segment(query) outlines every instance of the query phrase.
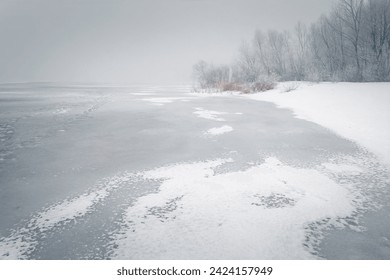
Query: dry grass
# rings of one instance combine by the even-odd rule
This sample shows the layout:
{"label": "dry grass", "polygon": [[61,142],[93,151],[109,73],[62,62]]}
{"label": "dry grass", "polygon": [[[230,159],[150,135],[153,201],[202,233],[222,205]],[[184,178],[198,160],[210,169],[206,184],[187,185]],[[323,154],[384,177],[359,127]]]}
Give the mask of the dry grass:
{"label": "dry grass", "polygon": [[263,92],[275,88],[276,84],[275,82],[269,81],[261,81],[263,82],[258,82],[250,84],[227,83],[221,85],[220,87],[221,91],[235,91],[240,92],[244,94],[247,94],[257,92]]}
{"label": "dry grass", "polygon": [[238,92],[242,91],[242,85],[235,83],[229,82],[231,83],[222,83],[220,86],[221,91],[238,91]]}
{"label": "dry grass", "polygon": [[193,90],[196,92],[201,92],[205,93],[210,92],[239,92],[243,94],[246,94],[258,92],[263,92],[269,90],[274,89],[276,85],[276,83],[272,81],[260,81],[262,82],[258,82],[250,84],[243,84],[232,82],[221,83],[211,88],[204,88]]}
{"label": "dry grass", "polygon": [[284,86],[283,91],[283,92],[287,92],[285,93],[290,92],[296,90],[299,86],[299,84],[297,83],[291,83],[289,84]]}
{"label": "dry grass", "polygon": [[276,84],[275,82],[271,81],[260,81],[262,82],[257,82],[253,84],[252,84],[251,88],[252,92],[262,92],[270,90],[275,88]]}

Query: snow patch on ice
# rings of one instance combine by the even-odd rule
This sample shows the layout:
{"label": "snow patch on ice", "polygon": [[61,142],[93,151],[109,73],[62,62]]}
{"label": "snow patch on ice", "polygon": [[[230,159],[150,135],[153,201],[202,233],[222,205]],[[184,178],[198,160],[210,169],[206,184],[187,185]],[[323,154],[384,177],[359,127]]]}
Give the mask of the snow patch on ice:
{"label": "snow patch on ice", "polygon": [[203,134],[208,135],[215,136],[220,135],[233,131],[233,128],[231,126],[225,125],[224,126],[211,128],[211,129],[208,130]]}
{"label": "snow patch on ice", "polygon": [[146,98],[141,100],[146,101],[154,103],[171,103],[175,101],[175,98],[170,98],[166,97],[168,98]]}
{"label": "snow patch on ice", "polygon": [[153,95],[153,92],[134,92],[130,94],[133,94],[131,95],[142,96],[148,96]]}
{"label": "snow patch on ice", "polygon": [[187,93],[189,95],[199,97],[207,97],[205,98],[214,97],[236,97],[240,97],[243,95],[239,92],[231,91],[219,92],[221,91],[211,91],[208,90],[204,91],[200,91],[198,92],[194,91]]}
{"label": "snow patch on ice", "polygon": [[38,214],[33,223],[38,227],[40,231],[45,231],[53,227],[57,224],[64,221],[70,221],[78,217],[85,215],[92,206],[98,201],[103,199],[108,195],[108,191],[105,189],[99,191],[88,194],[83,194],[73,199],[64,201],[58,205],[49,208],[42,212]]}
{"label": "snow patch on ice", "polygon": [[218,121],[226,121],[226,120],[218,116],[220,115],[224,115],[228,113],[224,112],[206,110],[202,108],[195,108],[196,112],[192,112],[198,116],[198,117],[211,120]]}
{"label": "snow patch on ice", "polygon": [[69,112],[70,110],[70,108],[67,108],[64,107],[56,109],[53,113],[56,114],[65,114]]}
{"label": "snow patch on ice", "polygon": [[242,171],[218,174],[213,169],[227,162],[223,158],[215,161],[180,164],[156,169],[144,173],[143,177],[148,180],[163,180],[159,192],[142,197],[133,205],[127,209],[123,219],[122,229],[114,235],[115,243],[112,247],[113,258],[124,259],[310,259],[316,257],[310,253],[310,244],[305,244],[306,224],[327,218],[346,217],[354,211],[353,198],[347,189],[337,184],[325,175],[316,170],[297,168],[285,165],[275,158],[267,158],[264,163]]}
{"label": "snow patch on ice", "polygon": [[162,105],[175,102],[176,101],[187,101],[187,102],[191,99],[188,97],[156,97],[152,98],[145,98],[140,100],[145,101],[153,103],[157,105]]}

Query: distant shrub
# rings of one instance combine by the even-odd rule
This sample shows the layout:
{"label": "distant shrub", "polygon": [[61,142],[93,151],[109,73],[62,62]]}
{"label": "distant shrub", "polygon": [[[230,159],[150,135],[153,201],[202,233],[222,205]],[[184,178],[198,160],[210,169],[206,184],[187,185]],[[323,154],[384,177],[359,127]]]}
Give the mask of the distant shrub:
{"label": "distant shrub", "polygon": [[247,87],[243,87],[241,91],[241,93],[246,94],[248,94],[252,92],[250,87],[246,86]]}
{"label": "distant shrub", "polygon": [[271,81],[258,81],[260,82],[240,84],[232,82],[230,83],[221,83],[218,88],[223,92],[229,91],[234,92],[240,92],[244,94],[247,94],[257,92],[263,92],[275,88],[276,84],[275,82]]}
{"label": "distant shrub", "polygon": [[276,84],[275,82],[270,80],[268,81],[264,80],[266,81],[261,81],[253,83],[251,86],[251,91],[254,92],[262,92],[273,89],[275,88]]}
{"label": "distant shrub", "polygon": [[223,83],[220,85],[221,91],[238,91],[238,92],[242,91],[243,87],[243,86],[237,83],[229,82],[231,83]]}
{"label": "distant shrub", "polygon": [[282,91],[285,92],[290,92],[296,90],[299,86],[299,84],[297,83],[290,83],[284,86]]}

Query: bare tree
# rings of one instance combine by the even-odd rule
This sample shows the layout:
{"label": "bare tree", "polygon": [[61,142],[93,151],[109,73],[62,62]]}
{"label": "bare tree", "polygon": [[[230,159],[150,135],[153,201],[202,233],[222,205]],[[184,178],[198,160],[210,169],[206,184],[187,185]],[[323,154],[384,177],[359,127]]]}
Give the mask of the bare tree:
{"label": "bare tree", "polygon": [[372,75],[373,80],[378,80],[383,81],[389,78],[390,72],[390,0],[369,0],[365,10],[366,24],[366,32],[365,37],[367,41],[369,50],[368,59],[371,66]]}
{"label": "bare tree", "polygon": [[243,42],[239,50],[239,55],[237,63],[241,78],[242,81],[251,83],[256,82],[259,76],[261,71],[260,70],[259,64],[255,52],[247,42]]}
{"label": "bare tree", "polygon": [[269,51],[269,45],[267,41],[267,37],[265,36],[261,30],[256,30],[255,35],[253,40],[253,44],[255,51],[255,53],[259,62],[261,65],[262,71],[268,76],[272,75],[270,58]]}
{"label": "bare tree", "polygon": [[198,63],[193,66],[193,72],[201,88],[218,88],[223,84],[228,82],[230,78],[231,73],[230,67],[225,65],[217,66],[212,65],[214,64],[209,64],[203,61],[199,61]]}
{"label": "bare tree", "polygon": [[306,26],[299,21],[295,27],[296,44],[295,48],[295,64],[296,66],[295,71],[295,75],[297,80],[303,80],[307,76],[307,72],[310,67],[309,62],[311,58],[309,50],[309,33]]}
{"label": "bare tree", "polygon": [[353,78],[357,81],[363,81],[363,74],[362,67],[360,50],[362,41],[361,35],[362,27],[362,23],[363,16],[362,16],[364,0],[340,0],[338,8],[335,12],[336,16],[340,19],[345,27],[345,31],[343,31],[343,35],[346,39],[352,46],[352,55],[355,61],[356,65],[355,77]]}
{"label": "bare tree", "polygon": [[340,0],[328,16],[322,15],[318,21],[309,28],[298,22],[293,33],[270,30],[265,33],[259,30],[256,31],[251,44],[247,43],[242,44],[236,63],[230,66],[221,66],[217,67],[203,63],[198,64],[194,69],[198,74],[200,84],[211,85],[233,81],[237,83],[253,83],[268,77],[274,79],[275,75],[281,80],[312,80],[357,81],[390,81],[390,0]]}
{"label": "bare tree", "polygon": [[270,57],[272,62],[271,64],[271,68],[274,73],[283,78],[286,76],[287,68],[287,59],[288,49],[287,51],[288,45],[288,34],[285,32],[279,32],[271,29],[268,33],[268,40],[270,51]]}

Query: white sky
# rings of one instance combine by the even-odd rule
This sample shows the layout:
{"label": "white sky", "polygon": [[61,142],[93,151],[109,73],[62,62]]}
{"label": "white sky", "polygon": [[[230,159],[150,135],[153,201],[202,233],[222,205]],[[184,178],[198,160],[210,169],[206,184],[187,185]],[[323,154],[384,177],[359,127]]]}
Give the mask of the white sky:
{"label": "white sky", "polygon": [[191,81],[192,65],[201,59],[218,63],[229,63],[234,57],[241,42],[252,38],[255,29],[291,29],[298,20],[307,23],[313,22],[323,13],[327,13],[332,6],[333,0],[138,0],[4,0],[0,0],[0,82],[47,81],[70,82],[119,83],[182,83]]}

